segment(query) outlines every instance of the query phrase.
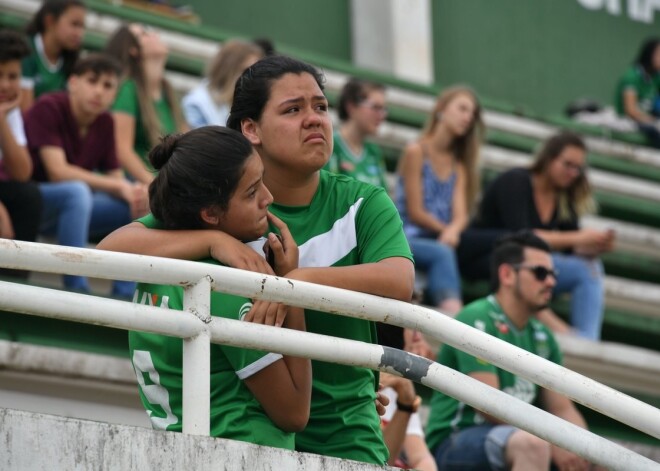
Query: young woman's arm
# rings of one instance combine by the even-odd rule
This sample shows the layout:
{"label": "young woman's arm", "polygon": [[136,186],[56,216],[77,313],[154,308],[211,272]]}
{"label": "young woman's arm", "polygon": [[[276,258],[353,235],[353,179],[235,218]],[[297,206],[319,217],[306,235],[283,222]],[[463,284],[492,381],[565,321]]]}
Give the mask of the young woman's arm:
{"label": "young woman's arm", "polygon": [[452,197],[452,219],[440,236],[439,240],[444,243],[452,247],[457,247],[460,240],[460,235],[468,223],[468,214],[466,188],[466,172],[463,164],[457,164],[456,171],[457,176]]}
{"label": "young woman's arm", "polygon": [[625,114],[632,119],[638,122],[652,124],[657,120],[655,118],[639,108],[637,93],[634,89],[625,89],[623,92],[623,103]]}
{"label": "young woman's arm", "polygon": [[[307,359],[288,356],[284,357],[244,380],[246,385],[260,403],[269,417],[278,427],[287,432],[298,432],[304,429],[309,418],[310,409],[312,376],[311,371],[311,361]],[[304,309],[288,307],[289,311],[284,322],[284,327],[303,331],[305,331]]]}
{"label": "young woman's arm", "polygon": [[408,302],[411,301],[414,287],[414,265],[409,259],[402,257],[389,257],[374,263],[340,267],[304,268],[299,268],[286,275],[288,278],[366,293]]}
{"label": "young woman's arm", "polygon": [[135,130],[136,122],[135,117],[127,113],[121,112],[114,112],[113,117],[115,125],[115,139],[118,158],[123,168],[135,179],[145,184],[149,184],[154,179],[154,175],[147,169],[141,159],[134,150]]}
{"label": "young woman's arm", "polygon": [[167,230],[149,229],[139,222],[133,222],[116,230],[107,236],[97,245],[97,249],[186,260],[197,260],[211,257],[231,267],[267,274],[275,274],[268,264],[265,259],[248,246],[225,233],[215,230]]}
{"label": "young woman's arm", "polygon": [[422,148],[419,143],[414,143],[407,146],[401,159],[399,168],[399,172],[403,180],[404,189],[406,198],[406,207],[409,219],[414,224],[439,234],[445,229],[445,225],[425,209],[424,204],[422,178],[423,160],[424,160]]}

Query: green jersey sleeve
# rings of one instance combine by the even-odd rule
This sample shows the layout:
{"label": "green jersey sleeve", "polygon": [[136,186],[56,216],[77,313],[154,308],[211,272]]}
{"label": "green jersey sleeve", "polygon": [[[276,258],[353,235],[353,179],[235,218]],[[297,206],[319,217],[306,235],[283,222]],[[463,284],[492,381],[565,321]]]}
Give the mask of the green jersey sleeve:
{"label": "green jersey sleeve", "polygon": [[[222,345],[221,347],[232,367],[236,372],[237,377],[242,380],[246,379],[282,358],[282,354],[278,354],[255,350],[226,346]],[[220,293],[212,292],[211,308],[213,315],[229,319],[242,320],[252,307],[252,303],[249,299]]]}
{"label": "green jersey sleeve", "polygon": [[133,80],[125,80],[120,86],[114,103],[112,107],[112,111],[125,113],[137,118],[139,112],[139,108],[136,85]]}
{"label": "green jersey sleeve", "polygon": [[389,257],[404,257],[413,260],[410,248],[402,228],[402,222],[395,206],[383,188],[374,188],[372,193],[364,198],[357,216],[357,233],[360,263],[374,263]]}

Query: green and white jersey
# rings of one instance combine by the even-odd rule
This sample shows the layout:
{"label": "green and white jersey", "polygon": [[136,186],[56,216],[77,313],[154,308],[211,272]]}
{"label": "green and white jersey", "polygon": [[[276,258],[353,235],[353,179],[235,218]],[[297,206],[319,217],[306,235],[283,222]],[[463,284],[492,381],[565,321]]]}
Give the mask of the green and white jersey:
{"label": "green and white jersey", "polygon": [[385,178],[386,170],[383,160],[381,149],[377,145],[367,142],[364,143],[363,150],[361,155],[355,155],[341,136],[339,132],[335,132],[333,139],[334,143],[333,152],[330,159],[326,165],[325,169],[333,173],[341,174],[350,176],[360,181],[387,189]]}
{"label": "green and white jersey", "polygon": [[[503,312],[495,297],[491,295],[467,305],[459,314],[456,319],[527,351],[559,364],[563,361],[555,338],[549,329],[535,319],[530,319],[524,329],[518,330]],[[473,426],[485,423],[484,417],[475,409],[449,396],[435,391],[431,400],[431,409],[426,432],[428,448],[432,451],[452,433]],[[465,374],[480,372],[497,374],[501,390],[529,404],[536,404],[540,388],[534,383],[448,345],[443,345],[438,356],[438,362]]]}
{"label": "green and white jersey", "polygon": [[22,69],[21,87],[27,89],[32,89],[34,94],[35,99],[45,93],[66,90],[66,86],[67,78],[64,73],[63,68],[63,60],[60,58],[56,64],[51,64],[45,56],[43,43],[41,35],[38,34],[30,39],[32,49],[32,53],[21,61]]}
{"label": "green and white jersey", "polygon": [[[412,258],[399,215],[392,201],[383,189],[368,185],[349,177],[321,171],[319,186],[310,205],[295,207],[273,204],[270,210],[287,224],[299,248],[299,267],[348,266],[375,262],[392,257]],[[378,374],[369,369],[312,361],[313,377],[310,420],[304,431],[296,434],[296,450],[384,465],[389,455],[383,440],[379,419],[374,402],[378,385]],[[316,311],[306,310],[306,331],[372,343],[377,343],[376,330],[373,322]],[[158,227],[158,222],[151,215],[139,220],[149,227]]]}
{"label": "green and white jersey", "polygon": [[[134,80],[130,79],[124,81],[120,86],[114,103],[112,107],[112,112],[123,112],[135,118],[135,134],[133,147],[135,151],[141,158],[147,169],[153,172],[154,170],[148,159],[148,154],[152,147],[140,110],[136,84]],[[160,127],[161,135],[164,136],[176,132],[176,123],[173,112],[170,106],[163,96],[159,99],[153,102]]]}
{"label": "green and white jersey", "polygon": [[646,113],[652,114],[654,106],[660,92],[660,74],[648,75],[641,66],[635,65],[626,70],[626,71],[619,81],[616,88],[615,105],[617,112],[621,115],[625,115],[623,95],[626,90],[632,90],[636,93],[637,101],[639,108]]}
{"label": "green and white jersey", "polygon": [[[301,267],[314,267],[349,266],[375,262],[392,257],[412,258],[399,215],[392,201],[383,189],[368,185],[349,177],[321,171],[319,187],[310,205],[301,207],[291,207],[273,204],[270,211],[285,221],[298,245]],[[377,374],[369,369],[312,361],[313,383],[310,420],[305,430],[296,435],[296,450],[379,464],[386,463],[388,453],[382,438],[380,420],[374,405],[378,383]],[[373,343],[377,342],[375,323],[363,320],[306,310],[307,331]]]}
{"label": "green and white jersey", "polygon": [[[269,418],[261,405],[242,381],[282,358],[281,354],[211,344],[211,376],[210,385],[211,419],[211,436],[239,440],[263,445],[290,449],[294,449],[294,434],[282,431]],[[177,338],[139,332],[129,332],[130,355],[138,380],[140,397],[155,430],[181,431],[184,418],[182,414],[182,340]],[[179,287],[145,284],[139,284],[133,300],[137,303],[169,309],[183,310],[183,289]],[[241,297],[213,292],[211,299],[211,315],[233,319],[241,319],[252,306],[251,300]],[[218,263],[211,260],[204,260],[208,263]]]}

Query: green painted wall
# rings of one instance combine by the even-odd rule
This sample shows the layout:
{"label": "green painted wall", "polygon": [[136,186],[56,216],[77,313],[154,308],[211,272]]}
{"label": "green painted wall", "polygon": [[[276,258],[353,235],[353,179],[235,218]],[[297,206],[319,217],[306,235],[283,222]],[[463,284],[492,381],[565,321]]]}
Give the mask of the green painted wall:
{"label": "green painted wall", "polygon": [[349,0],[316,1],[302,0],[288,0],[284,1],[258,0],[241,1],[229,0],[214,2],[207,0],[185,0],[186,4],[191,5],[206,26],[216,26],[226,31],[245,37],[270,37],[277,45],[301,49],[339,59],[351,61],[351,39],[349,18],[350,14]]}
{"label": "green painted wall", "polygon": [[621,14],[615,17],[604,10],[587,10],[576,0],[432,0],[434,55],[436,80],[441,86],[457,82],[469,83],[483,96],[515,104],[523,109],[547,115],[561,113],[568,102],[580,97],[591,97],[605,104],[612,104],[614,87],[618,78],[637,55],[640,44],[647,36],[660,35],[660,11],[656,12],[654,24],[647,24],[631,20],[627,15],[628,3],[645,4],[647,0],[621,0]]}

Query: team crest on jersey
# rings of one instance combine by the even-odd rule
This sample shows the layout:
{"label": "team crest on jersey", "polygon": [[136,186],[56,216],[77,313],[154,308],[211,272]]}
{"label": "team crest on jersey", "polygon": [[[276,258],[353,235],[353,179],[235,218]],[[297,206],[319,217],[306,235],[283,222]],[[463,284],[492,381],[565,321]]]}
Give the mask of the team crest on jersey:
{"label": "team crest on jersey", "polygon": [[531,382],[526,379],[515,376],[515,384],[511,387],[507,387],[503,389],[503,393],[504,392],[521,400],[527,403],[532,404],[536,396],[536,386]]}
{"label": "team crest on jersey", "polygon": [[495,326],[500,333],[504,334],[508,334],[509,332],[509,326],[505,323],[507,322],[497,321],[495,322]]}
{"label": "team crest on jersey", "polygon": [[[162,296],[162,297],[157,294],[153,294],[145,291],[143,292],[136,290],[134,294],[132,302],[153,307],[157,306],[162,308],[169,309],[169,296]],[[158,303],[160,298],[160,304]]]}
{"label": "team crest on jersey", "polygon": [[542,330],[536,330],[534,333],[536,352],[537,355],[547,359],[550,355],[550,349],[548,341],[548,335]]}
{"label": "team crest on jersey", "polygon": [[250,302],[247,303],[243,304],[239,310],[239,320],[243,321],[245,317],[254,305]]}
{"label": "team crest on jersey", "polygon": [[340,164],[340,168],[345,171],[350,172],[351,172],[356,169],[354,164],[350,162],[342,161]]}

